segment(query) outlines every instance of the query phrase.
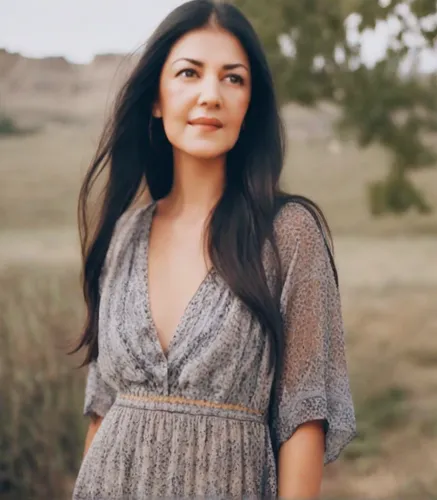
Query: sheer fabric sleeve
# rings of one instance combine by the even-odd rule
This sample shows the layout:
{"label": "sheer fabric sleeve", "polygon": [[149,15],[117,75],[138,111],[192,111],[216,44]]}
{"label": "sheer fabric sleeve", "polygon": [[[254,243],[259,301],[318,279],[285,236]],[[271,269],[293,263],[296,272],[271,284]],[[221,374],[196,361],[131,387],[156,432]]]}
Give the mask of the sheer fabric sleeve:
{"label": "sheer fabric sleeve", "polygon": [[[115,390],[103,380],[97,360],[93,360],[88,366],[88,372],[86,378],[85,394],[83,410],[83,415],[88,416],[97,415],[103,418],[109,410],[115,400],[116,394]],[[111,264],[116,246],[121,237],[120,235],[124,224],[131,212],[127,211],[117,221],[99,278],[99,291],[101,295],[109,268]]]}
{"label": "sheer fabric sleeve", "polygon": [[115,389],[110,386],[102,379],[97,360],[93,360],[88,366],[88,372],[86,380],[85,395],[83,414],[85,416],[97,415],[101,417],[104,417],[112,405],[115,399],[116,393]]}
{"label": "sheer fabric sleeve", "polygon": [[[85,395],[83,413],[84,416],[96,416],[104,417],[109,410],[115,399],[115,390],[106,383],[102,378],[98,364],[98,360],[93,360],[88,366],[88,372],[86,378]],[[99,288],[100,296],[102,293],[103,285],[107,274],[109,258],[112,250],[110,246],[99,278]]]}
{"label": "sheer fabric sleeve", "polygon": [[324,464],[334,461],[343,449],[356,435],[356,422],[348,375],[345,347],[345,336],[339,292],[323,236],[313,217],[304,207],[286,208],[279,230],[280,245],[286,246],[289,258],[284,270],[284,282],[281,298],[281,308],[284,322],[285,346],[283,370],[278,382],[273,413],[273,433],[276,449],[293,435],[300,424],[317,419],[324,420],[325,438]]}

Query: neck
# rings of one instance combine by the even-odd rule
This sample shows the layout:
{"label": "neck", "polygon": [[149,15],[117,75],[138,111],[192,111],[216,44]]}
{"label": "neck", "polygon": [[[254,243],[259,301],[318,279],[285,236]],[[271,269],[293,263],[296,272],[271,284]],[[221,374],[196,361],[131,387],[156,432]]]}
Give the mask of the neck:
{"label": "neck", "polygon": [[205,218],[221,196],[224,188],[225,178],[225,165],[226,157],[224,156],[206,160],[204,159],[198,159],[184,154],[179,151],[174,151],[173,185],[172,189],[168,196],[161,203],[161,207],[165,210],[166,214],[175,217],[193,220],[197,220]]}

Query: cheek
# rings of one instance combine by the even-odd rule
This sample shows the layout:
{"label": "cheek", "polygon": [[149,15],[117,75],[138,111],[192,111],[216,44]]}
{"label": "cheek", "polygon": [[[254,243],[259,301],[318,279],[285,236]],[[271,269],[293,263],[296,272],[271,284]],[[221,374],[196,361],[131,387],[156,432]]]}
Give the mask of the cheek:
{"label": "cheek", "polygon": [[229,109],[232,115],[233,119],[232,121],[237,125],[238,123],[240,126],[243,121],[249,106],[250,100],[250,94],[242,92],[240,95],[234,96],[230,104]]}
{"label": "cheek", "polygon": [[176,118],[181,115],[185,116],[186,120],[187,107],[189,104],[191,98],[189,90],[176,81],[167,85],[161,94],[161,100],[164,116],[169,117]]}
{"label": "cheek", "polygon": [[177,82],[173,82],[162,89],[160,97],[163,115],[164,127],[167,136],[170,142],[174,145],[179,145],[180,142],[185,129],[190,107],[191,100],[186,88],[184,88]]}

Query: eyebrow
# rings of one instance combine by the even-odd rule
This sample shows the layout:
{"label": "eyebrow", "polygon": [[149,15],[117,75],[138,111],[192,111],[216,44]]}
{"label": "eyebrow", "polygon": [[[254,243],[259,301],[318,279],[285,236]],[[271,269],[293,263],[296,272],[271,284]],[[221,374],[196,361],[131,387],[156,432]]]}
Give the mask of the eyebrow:
{"label": "eyebrow", "polygon": [[[194,59],[188,58],[179,58],[172,63],[172,65],[181,60],[187,61],[198,67],[204,67],[204,63],[200,61]],[[236,68],[241,67],[245,69],[249,72],[249,69],[244,64],[240,63],[235,63],[233,64],[227,64],[223,65],[223,69],[227,70],[231,70]]]}

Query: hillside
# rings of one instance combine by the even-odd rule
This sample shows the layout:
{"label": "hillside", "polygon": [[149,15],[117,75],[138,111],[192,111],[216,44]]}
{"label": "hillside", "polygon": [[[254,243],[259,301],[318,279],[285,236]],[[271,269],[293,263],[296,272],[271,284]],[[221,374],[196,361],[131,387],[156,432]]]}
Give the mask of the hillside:
{"label": "hillside", "polygon": [[110,54],[96,56],[90,64],[74,64],[61,57],[50,57],[39,59],[29,58],[0,49],[0,109],[27,123],[37,123],[55,121],[87,121],[101,118],[109,98],[120,85],[135,61],[135,57]]}

